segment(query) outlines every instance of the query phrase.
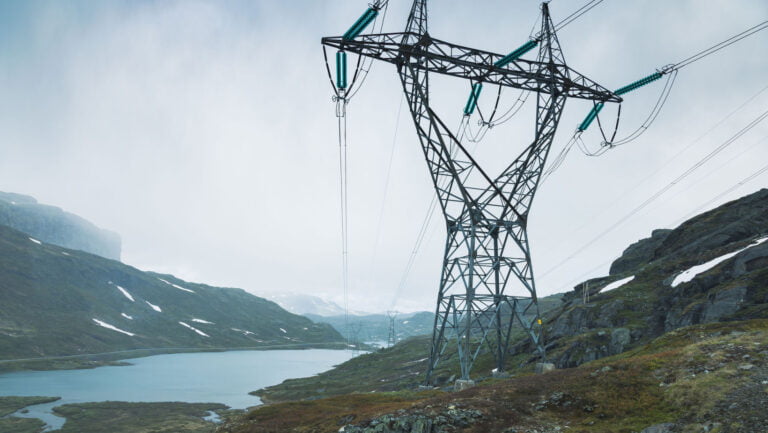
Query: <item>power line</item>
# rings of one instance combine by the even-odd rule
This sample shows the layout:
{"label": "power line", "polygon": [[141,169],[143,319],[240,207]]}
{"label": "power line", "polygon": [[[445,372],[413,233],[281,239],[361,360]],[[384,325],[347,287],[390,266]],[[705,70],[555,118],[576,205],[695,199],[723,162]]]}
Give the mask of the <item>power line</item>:
{"label": "power line", "polygon": [[[723,168],[750,151],[757,146],[768,140],[768,136],[764,136],[764,137],[751,143],[740,151],[702,175],[699,179],[691,183],[686,187],[678,191],[670,197],[667,198],[666,201],[672,200],[697,186],[702,180],[710,178],[717,173]],[[662,205],[661,203],[651,210],[660,208]]]}
{"label": "power line", "polygon": [[751,35],[767,28],[768,28],[768,21],[764,21],[740,33],[713,46],[708,48],[672,65],[672,69],[679,69],[684,67],[735,43]]}
{"label": "power line", "polygon": [[[700,210],[704,208],[763,174],[768,173],[768,164],[730,187],[729,188],[687,214],[668,226],[672,227],[676,227],[689,219],[693,216],[698,214]],[[600,269],[616,260],[617,259],[610,259],[581,274],[569,282],[561,286],[559,290],[564,290],[576,283],[584,281],[585,278]]]}
{"label": "power line", "polygon": [[729,146],[765,119],[768,115],[768,111],[765,111],[755,119],[703,158],[694,164],[674,180],[654,194],[619,220],[601,232],[597,236],[575,251],[553,267],[543,273],[540,277],[544,277],[557,269],[561,266],[608,234],[627,220],[639,212],[663,194],[707,162],[724,149]]}
{"label": "power line", "polygon": [[[677,159],[727,121],[768,89],[768,85],[766,85],[726,115],[712,126],[681,149],[657,168],[635,184],[629,189],[623,192],[620,197],[614,200],[611,204],[587,218],[578,228],[569,231],[572,233],[578,233],[595,222],[610,209],[614,208],[618,204],[623,202],[626,197],[630,195],[649,180],[656,177],[658,173],[667,167]],[[561,165],[571,148],[575,144],[575,140],[571,139],[556,157],[550,167],[544,174],[542,181],[543,182]]]}
{"label": "power line", "polygon": [[[591,10],[591,9],[600,4],[604,0],[591,0],[559,22],[558,24],[554,26],[554,30],[558,31],[574,21]],[[536,40],[541,40],[542,36],[542,32],[538,32],[533,36],[531,36],[531,39]],[[536,28],[536,22],[533,27]],[[533,32],[532,28],[531,35]]]}
{"label": "power line", "polygon": [[587,3],[567,17],[555,26],[555,31],[558,31],[569,24],[577,19],[602,2],[604,0],[592,0]]}
{"label": "power line", "polygon": [[377,227],[374,240],[374,245],[370,268],[372,269],[376,259],[381,231],[383,218],[386,206],[388,194],[391,171],[396,145],[402,108],[404,101],[404,94],[401,98],[399,107],[397,113],[393,139],[388,162],[384,186],[383,197],[378,219]]}
{"label": "power line", "polygon": [[[339,163],[340,197],[341,228],[342,258],[342,281],[344,301],[344,310],[345,330],[347,341],[349,345],[348,313],[348,295],[349,273],[348,248],[348,178],[347,155],[347,138],[346,115],[338,116],[339,140]],[[344,104],[347,102],[343,101],[340,103]]]}
{"label": "power line", "polygon": [[[592,110],[575,132],[573,137],[559,157],[564,158],[574,143],[578,144],[587,156],[599,156],[616,146],[630,142],[643,134],[658,115],[668,96],[677,73],[682,68],[731,45],[751,35],[768,28],[768,21],[764,21],[742,32],[674,64],[667,65],[659,69],[653,74],[615,91],[617,95],[622,95],[655,81],[667,74],[673,74],[667,80],[661,96],[648,118],[638,129],[623,139],[613,141],[618,129],[621,111],[621,106],[619,106],[615,128],[612,137],[608,140],[601,124],[599,113],[604,106],[604,102],[596,103]],[[581,139],[581,135],[596,118],[600,131],[603,137],[600,147],[597,151],[590,151]],[[557,168],[560,164],[550,167],[548,175]]]}
{"label": "power line", "polygon": [[701,209],[706,207],[723,197],[763,174],[768,172],[768,164],[760,169],[753,173],[748,176],[737,183],[702,205],[690,212],[680,220],[676,225],[686,220],[701,210]]}

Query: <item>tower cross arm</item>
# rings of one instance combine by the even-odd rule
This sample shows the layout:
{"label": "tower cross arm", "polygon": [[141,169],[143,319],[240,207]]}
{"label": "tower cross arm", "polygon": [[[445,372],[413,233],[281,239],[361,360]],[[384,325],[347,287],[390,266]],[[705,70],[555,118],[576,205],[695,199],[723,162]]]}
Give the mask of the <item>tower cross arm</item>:
{"label": "tower cross arm", "polygon": [[323,45],[398,65],[408,64],[412,67],[445,75],[541,93],[551,93],[553,89],[565,96],[601,102],[622,102],[621,97],[565,65],[560,64],[518,59],[501,66],[495,66],[505,55],[461,46],[432,38],[428,34],[420,35],[415,33],[399,32],[361,35],[353,39],[345,39],[341,37],[326,37],[321,40]]}

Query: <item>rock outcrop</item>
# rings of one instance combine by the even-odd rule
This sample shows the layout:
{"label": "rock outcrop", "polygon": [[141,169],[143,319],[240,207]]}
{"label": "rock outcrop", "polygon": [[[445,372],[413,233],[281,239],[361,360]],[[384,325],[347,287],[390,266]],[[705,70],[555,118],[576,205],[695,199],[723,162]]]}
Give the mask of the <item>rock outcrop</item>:
{"label": "rock outcrop", "polygon": [[609,271],[609,275],[618,275],[634,269],[654,259],[656,250],[660,247],[672,231],[668,229],[657,229],[652,232],[651,237],[643,239],[629,246],[618,259],[613,262]]}
{"label": "rock outcrop", "polygon": [[[672,230],[655,230],[652,235],[629,246],[611,267],[610,276],[592,279],[576,286],[573,291],[563,296],[563,306],[546,316],[548,352],[558,367],[572,367],[600,358],[620,353],[674,329],[697,324],[765,317],[768,312],[768,241],[755,245],[756,240],[768,237],[768,190],[764,189],[695,217]],[[690,281],[673,283],[682,272],[721,257],[727,257],[721,262],[695,275]],[[589,290],[589,301],[584,304],[583,290]],[[619,284],[621,279],[628,282],[609,291],[603,290]],[[515,349],[530,350],[525,344]]]}
{"label": "rock outcrop", "polygon": [[396,413],[384,415],[369,421],[361,425],[346,425],[339,429],[339,432],[348,433],[444,433],[453,432],[469,426],[482,418],[483,414],[478,410],[457,408],[453,406],[441,410],[429,409],[417,409],[409,411],[401,410]]}

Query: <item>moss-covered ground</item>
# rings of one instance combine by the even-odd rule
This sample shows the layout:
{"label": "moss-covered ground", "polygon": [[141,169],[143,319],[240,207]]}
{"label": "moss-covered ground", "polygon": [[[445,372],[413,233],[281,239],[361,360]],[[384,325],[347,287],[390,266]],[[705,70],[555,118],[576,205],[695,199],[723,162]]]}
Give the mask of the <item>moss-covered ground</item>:
{"label": "moss-covered ground", "polygon": [[151,403],[104,402],[94,403],[71,404],[55,407],[54,411],[57,415],[65,417],[67,420],[60,432],[65,433],[209,433],[214,431],[216,426],[213,422],[204,420],[210,411],[222,412],[226,409],[225,405],[212,403],[177,403],[171,402]]}
{"label": "moss-covered ground", "polygon": [[[366,420],[383,414],[416,408],[459,406],[480,410],[484,415],[479,422],[461,431],[470,432],[502,432],[509,428],[545,430],[566,429],[572,432],[632,433],[658,423],[676,422],[682,431],[752,432],[768,424],[763,408],[738,399],[741,390],[749,388],[765,393],[768,387],[761,384],[768,373],[768,319],[691,326],[668,333],[646,345],[619,355],[588,363],[576,368],[559,370],[540,375],[524,373],[508,379],[485,380],[472,389],[454,393],[436,390],[423,394],[417,392],[393,393],[366,392],[362,383],[359,392],[330,398],[275,404],[255,409],[221,431],[235,433],[298,432],[308,433],[335,432],[344,424],[365,424]],[[735,405],[746,409],[735,415],[724,409]],[[751,425],[745,424],[745,419],[753,420]]]}

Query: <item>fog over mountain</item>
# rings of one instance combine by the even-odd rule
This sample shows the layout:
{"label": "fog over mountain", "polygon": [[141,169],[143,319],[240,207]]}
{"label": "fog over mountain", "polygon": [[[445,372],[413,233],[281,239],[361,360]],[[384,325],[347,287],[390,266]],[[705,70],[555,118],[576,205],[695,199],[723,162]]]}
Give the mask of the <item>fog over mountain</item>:
{"label": "fog over mountain", "polygon": [[[319,36],[342,34],[367,6],[361,1],[229,1],[103,2],[1,1],[0,7],[0,190],[24,194],[82,216],[122,236],[122,260],[127,264],[213,285],[316,294],[342,307],[337,126]],[[640,139],[593,159],[575,150],[539,190],[532,208],[529,230],[538,289],[542,295],[560,292],[589,277],[604,275],[626,245],[660,228],[671,228],[701,207],[711,208],[766,185],[765,173],[728,192],[768,160],[767,124],[760,124],[637,214],[610,228],[765,110],[768,98],[766,83],[768,33],[761,32],[682,70],[657,121]],[[350,252],[349,309],[366,311],[433,310],[444,245],[441,216],[435,215],[408,278],[402,279],[433,192],[393,66],[376,64],[359,94],[348,105]],[[768,3],[762,0],[603,2],[558,34],[569,66],[609,88],[618,88],[753,26],[768,16]],[[452,0],[432,4],[429,33],[443,40],[505,53],[526,41],[540,11],[536,2],[471,2]],[[472,153],[493,174],[514,158],[532,137],[533,104],[529,103],[513,121],[493,129]],[[458,124],[467,93],[466,83],[434,78],[433,104],[450,125]],[[661,89],[657,84],[632,93],[622,106],[620,136],[639,126],[655,102]],[[567,103],[553,150],[559,152],[591,106],[586,101],[572,100]],[[384,31],[402,31],[410,3],[391,1]],[[581,4],[555,1],[550,6],[556,23]],[[605,107],[604,117],[612,124],[617,107]],[[600,133],[591,130],[584,140],[596,146]],[[518,95],[508,91],[501,104],[509,105]],[[493,98],[483,98],[480,106],[487,109]]]}

